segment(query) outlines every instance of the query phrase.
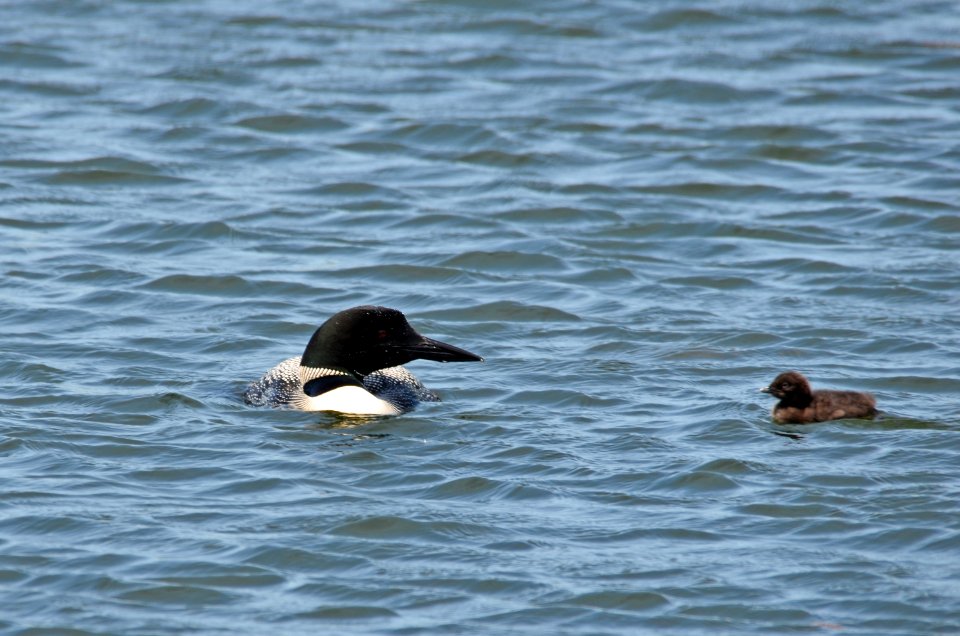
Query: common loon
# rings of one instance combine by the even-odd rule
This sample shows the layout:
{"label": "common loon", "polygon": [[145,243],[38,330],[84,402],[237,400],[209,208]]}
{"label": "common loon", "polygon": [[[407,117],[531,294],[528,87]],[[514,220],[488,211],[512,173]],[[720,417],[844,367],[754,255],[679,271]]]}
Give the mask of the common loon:
{"label": "common loon", "polygon": [[482,361],[482,357],[454,346],[425,337],[414,330],[400,311],[380,306],[359,306],[336,313],[315,331],[301,357],[284,360],[247,388],[244,394],[245,403],[257,406],[285,406],[308,411],[333,411],[357,415],[393,415],[411,411],[420,401],[440,401],[439,396],[425,387],[418,379],[401,365],[416,359],[425,359],[443,362]]}
{"label": "common loon", "polygon": [[801,424],[848,418],[869,418],[878,414],[874,397],[867,393],[850,391],[822,390],[813,391],[807,379],[797,371],[788,371],[778,375],[769,386],[760,390],[779,399],[772,412],[774,421],[784,424]]}

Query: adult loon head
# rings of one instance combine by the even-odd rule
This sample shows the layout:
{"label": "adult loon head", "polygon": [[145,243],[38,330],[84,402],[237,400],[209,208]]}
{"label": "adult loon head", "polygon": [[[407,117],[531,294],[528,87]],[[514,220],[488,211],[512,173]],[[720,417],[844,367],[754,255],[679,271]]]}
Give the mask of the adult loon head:
{"label": "adult loon head", "polygon": [[306,347],[300,361],[301,367],[345,371],[361,378],[381,369],[401,365],[417,359],[424,359],[445,362],[483,361],[482,357],[460,348],[421,335],[409,325],[403,313],[397,310],[380,306],[359,306],[338,312],[321,325],[314,333]]}

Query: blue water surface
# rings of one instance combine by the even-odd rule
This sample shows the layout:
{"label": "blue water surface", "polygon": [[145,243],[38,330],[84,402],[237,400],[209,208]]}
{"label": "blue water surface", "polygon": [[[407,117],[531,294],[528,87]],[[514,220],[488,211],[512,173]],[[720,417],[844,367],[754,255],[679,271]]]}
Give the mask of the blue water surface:
{"label": "blue water surface", "polygon": [[[951,2],[639,2],[427,0],[416,2],[40,0],[0,4],[0,478],[0,632],[12,634],[565,634],[954,634],[960,632],[960,256],[960,10]],[[445,399],[400,417],[362,420],[244,405],[245,385],[284,358],[299,355],[316,326],[338,310],[363,303],[396,307],[423,333],[484,355],[484,364],[411,363],[408,367]],[[781,427],[770,420],[771,399],[756,390],[786,368],[802,370],[815,386],[871,391],[884,412],[876,419]]]}

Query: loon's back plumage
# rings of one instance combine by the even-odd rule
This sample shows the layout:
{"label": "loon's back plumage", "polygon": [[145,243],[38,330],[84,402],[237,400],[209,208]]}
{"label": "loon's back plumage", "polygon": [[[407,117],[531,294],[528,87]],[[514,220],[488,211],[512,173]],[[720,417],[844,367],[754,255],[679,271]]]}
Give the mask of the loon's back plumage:
{"label": "loon's back plumage", "polygon": [[363,306],[345,310],[334,315],[315,331],[302,356],[284,360],[247,388],[244,394],[245,403],[256,406],[286,406],[302,410],[329,410],[352,414],[387,415],[407,412],[423,401],[437,402],[440,396],[425,387],[416,377],[401,365],[414,359],[427,359],[439,361],[482,361],[481,357],[457,347],[422,336],[409,325],[401,312],[383,307]]}
{"label": "loon's back plumage", "polygon": [[302,390],[302,383],[299,376],[300,357],[290,357],[268,371],[258,380],[249,385],[243,396],[246,403],[253,406],[283,406],[289,404]]}

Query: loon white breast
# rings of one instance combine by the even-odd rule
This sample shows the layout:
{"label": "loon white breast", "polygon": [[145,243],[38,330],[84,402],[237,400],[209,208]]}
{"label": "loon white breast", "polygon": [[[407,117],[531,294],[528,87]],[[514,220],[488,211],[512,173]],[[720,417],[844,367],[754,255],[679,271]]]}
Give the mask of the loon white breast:
{"label": "loon white breast", "polygon": [[411,327],[402,313],[385,307],[361,306],[339,312],[322,324],[314,333],[301,357],[284,360],[247,388],[244,397],[246,403],[257,406],[285,406],[308,411],[331,411],[359,415],[394,415],[412,410],[420,401],[439,401],[439,396],[425,387],[416,377],[401,365],[416,359],[425,359],[443,362],[482,361],[481,357],[460,348],[422,336]]}

